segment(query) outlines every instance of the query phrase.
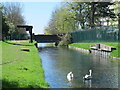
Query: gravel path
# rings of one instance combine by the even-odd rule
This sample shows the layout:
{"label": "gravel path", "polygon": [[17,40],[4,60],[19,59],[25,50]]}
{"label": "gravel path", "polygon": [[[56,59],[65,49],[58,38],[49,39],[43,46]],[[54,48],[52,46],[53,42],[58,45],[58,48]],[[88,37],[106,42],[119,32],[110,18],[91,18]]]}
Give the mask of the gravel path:
{"label": "gravel path", "polygon": [[13,42],[28,42],[28,40],[10,40]]}

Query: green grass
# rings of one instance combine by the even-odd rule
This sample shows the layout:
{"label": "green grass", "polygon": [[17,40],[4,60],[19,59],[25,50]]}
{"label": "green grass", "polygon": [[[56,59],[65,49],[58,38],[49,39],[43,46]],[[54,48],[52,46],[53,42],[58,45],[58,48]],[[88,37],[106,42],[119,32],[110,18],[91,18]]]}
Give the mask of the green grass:
{"label": "green grass", "polygon": [[[2,66],[2,83],[3,88],[49,88],[49,86],[47,82],[45,81],[44,74],[44,70],[43,70],[40,58],[38,55],[37,47],[36,49],[34,45],[33,47],[33,44],[29,44],[30,46],[14,45],[10,42],[8,42],[12,44],[9,44],[4,42],[0,42],[1,45],[2,43],[2,65],[1,64],[0,66]],[[22,51],[21,52],[21,48],[29,48],[30,50],[30,52]],[[25,45],[29,45],[27,44],[29,43],[25,43]]]}
{"label": "green grass", "polygon": [[4,42],[8,43],[21,45],[27,45],[31,46],[35,44],[36,42],[37,41],[33,41],[33,43],[28,43],[31,41],[27,40],[25,41],[27,42],[15,42],[7,40]]}
{"label": "green grass", "polygon": [[110,56],[115,57],[120,57],[120,54],[119,56],[118,52],[120,48],[120,47],[117,42],[98,42],[100,43],[96,42],[98,43],[75,43],[68,45],[71,46],[85,49],[90,49],[90,45],[97,44],[103,44],[115,47],[116,49],[117,50],[113,50],[111,54],[110,55]]}
{"label": "green grass", "polygon": [[[0,64],[2,64],[2,41],[0,41]],[[2,78],[2,65],[0,65],[0,81]]]}

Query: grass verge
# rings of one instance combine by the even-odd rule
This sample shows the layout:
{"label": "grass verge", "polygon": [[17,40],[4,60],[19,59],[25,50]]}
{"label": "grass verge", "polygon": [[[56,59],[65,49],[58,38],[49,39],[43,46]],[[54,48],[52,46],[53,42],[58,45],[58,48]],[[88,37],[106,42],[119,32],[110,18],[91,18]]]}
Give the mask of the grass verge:
{"label": "grass verge", "polygon": [[[49,86],[47,82],[45,81],[44,74],[44,70],[43,70],[40,58],[38,55],[37,47],[36,49],[33,42],[33,44],[29,44],[28,42],[24,43],[16,43],[10,42],[6,41],[8,42],[0,42],[1,45],[2,43],[2,64],[0,66],[2,66],[2,87],[5,88],[49,88]],[[25,51],[21,51],[21,48],[28,48],[30,50],[29,52]]]}
{"label": "grass verge", "polygon": [[117,50],[113,50],[111,54],[110,55],[110,56],[115,57],[120,57],[120,56],[118,52],[120,49],[120,47],[117,42],[101,42],[97,43],[77,43],[69,44],[69,46],[71,46],[79,48],[88,49],[89,50],[90,49],[90,45],[97,44],[103,44],[115,47],[116,49]]}

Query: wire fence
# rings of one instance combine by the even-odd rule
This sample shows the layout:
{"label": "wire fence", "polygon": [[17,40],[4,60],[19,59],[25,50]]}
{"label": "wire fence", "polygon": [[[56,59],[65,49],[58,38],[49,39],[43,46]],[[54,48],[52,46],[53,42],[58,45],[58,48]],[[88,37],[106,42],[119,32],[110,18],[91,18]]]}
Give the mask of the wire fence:
{"label": "wire fence", "polygon": [[81,42],[118,42],[118,36],[119,28],[117,27],[107,27],[105,28],[91,29],[81,30],[74,32],[71,33],[72,38],[72,42],[74,43]]}
{"label": "wire fence", "polygon": [[15,34],[11,34],[9,37],[10,40],[25,40],[29,39],[29,36],[26,34],[19,34],[13,33]]}

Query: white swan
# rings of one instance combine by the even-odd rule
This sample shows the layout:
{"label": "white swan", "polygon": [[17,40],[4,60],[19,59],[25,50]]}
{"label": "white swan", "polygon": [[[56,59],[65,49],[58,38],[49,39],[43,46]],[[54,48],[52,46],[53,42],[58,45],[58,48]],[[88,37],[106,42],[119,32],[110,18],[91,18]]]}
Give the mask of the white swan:
{"label": "white swan", "polygon": [[71,72],[70,71],[67,75],[67,77],[68,81],[74,80],[73,79],[73,73]]}
{"label": "white swan", "polygon": [[85,80],[90,80],[92,77],[91,73],[92,75],[92,70],[89,70],[89,75],[86,74],[83,78]]}

